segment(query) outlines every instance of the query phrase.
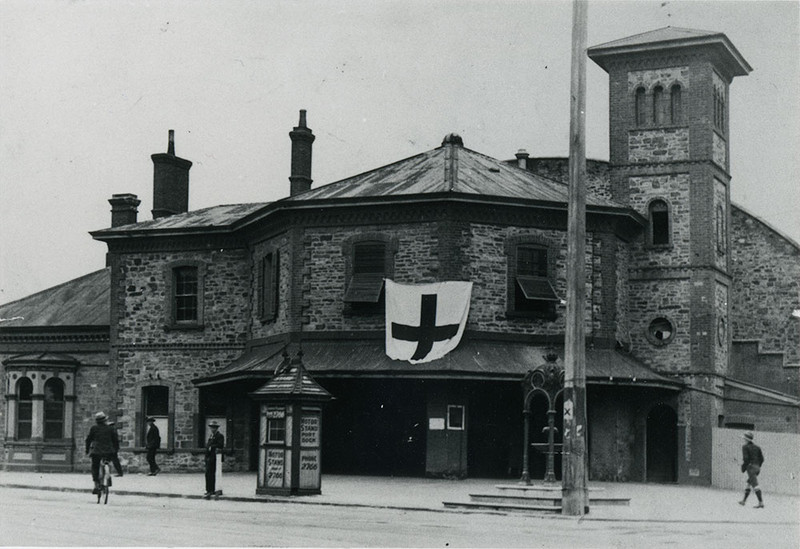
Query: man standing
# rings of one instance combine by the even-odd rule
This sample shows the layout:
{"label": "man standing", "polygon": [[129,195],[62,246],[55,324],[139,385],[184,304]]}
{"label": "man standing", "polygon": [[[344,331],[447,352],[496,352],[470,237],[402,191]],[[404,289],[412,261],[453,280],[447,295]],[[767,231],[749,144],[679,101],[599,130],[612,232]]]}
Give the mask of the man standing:
{"label": "man standing", "polygon": [[[123,475],[122,467],[118,456],[119,448],[119,443],[117,442],[114,449],[114,455],[112,461],[114,467],[116,471],[116,477],[122,477]],[[108,421],[107,424],[114,429],[117,434],[117,440],[120,438],[115,425],[115,422],[111,421]]]}
{"label": "man standing", "polygon": [[752,488],[758,498],[758,503],[754,508],[764,508],[761,490],[758,484],[758,476],[764,460],[761,448],[752,441],[754,437],[752,432],[747,432],[742,436],[746,441],[742,448],[743,462],[740,470],[747,473],[748,477],[743,499],[738,504],[744,506]]}
{"label": "man standing", "polygon": [[216,491],[215,487],[217,460],[216,457],[218,452],[221,452],[224,448],[224,436],[218,432],[219,424],[215,419],[208,424],[211,429],[211,433],[206,444],[205,451],[205,480],[206,490],[204,498],[209,499]]}
{"label": "man standing", "polygon": [[90,429],[85,442],[86,454],[91,455],[91,472],[94,483],[93,494],[100,494],[100,463],[103,458],[112,460],[119,445],[116,430],[107,424],[107,417],[102,411],[95,414],[95,419],[96,423]]}
{"label": "man standing", "polygon": [[148,430],[146,436],[146,448],[147,452],[146,457],[150,470],[147,476],[156,476],[161,470],[156,463],[156,454],[161,444],[160,432],[155,424],[155,418],[151,417],[147,417]]}

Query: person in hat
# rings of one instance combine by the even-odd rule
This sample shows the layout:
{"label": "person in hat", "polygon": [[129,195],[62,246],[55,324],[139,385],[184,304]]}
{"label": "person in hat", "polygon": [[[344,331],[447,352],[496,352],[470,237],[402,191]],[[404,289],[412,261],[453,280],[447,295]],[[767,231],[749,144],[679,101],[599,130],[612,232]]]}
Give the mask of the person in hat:
{"label": "person in hat", "polygon": [[116,430],[107,424],[107,417],[102,411],[95,414],[95,424],[90,429],[85,441],[86,454],[91,456],[91,472],[94,483],[93,494],[100,494],[100,464],[103,458],[113,460],[117,450],[119,447],[119,443]]}
{"label": "person in hat", "polygon": [[155,417],[147,417],[146,421],[148,425],[146,436],[145,446],[147,451],[146,457],[150,470],[147,476],[156,476],[161,470],[156,461],[156,454],[161,445],[161,439],[158,427],[155,424]]}
{"label": "person in hat", "polygon": [[216,477],[216,466],[217,464],[216,455],[224,449],[224,436],[218,432],[219,424],[216,420],[211,420],[208,425],[212,430],[205,447],[205,493],[204,498],[208,499],[215,493],[216,489],[215,483]]}
{"label": "person in hat", "polygon": [[[122,467],[118,456],[119,448],[118,442],[115,448],[115,452],[112,461],[114,467],[116,471],[116,477],[122,477],[123,475]],[[107,424],[114,429],[117,434],[117,441],[119,437],[117,429],[114,421],[108,421]]]}
{"label": "person in hat", "polygon": [[759,503],[754,508],[764,508],[762,493],[758,483],[758,478],[764,459],[761,448],[753,442],[754,437],[752,432],[747,431],[743,436],[745,443],[742,448],[743,462],[741,468],[742,473],[746,472],[748,477],[743,499],[738,503],[744,507],[751,490],[755,492]]}

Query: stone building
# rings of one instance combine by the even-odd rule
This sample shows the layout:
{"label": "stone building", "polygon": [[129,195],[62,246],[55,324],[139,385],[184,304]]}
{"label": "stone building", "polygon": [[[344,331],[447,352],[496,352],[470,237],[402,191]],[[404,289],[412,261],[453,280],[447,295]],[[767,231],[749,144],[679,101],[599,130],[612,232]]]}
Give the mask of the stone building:
{"label": "stone building", "polygon": [[[293,131],[289,196],[271,203],[224,205],[190,212],[188,202],[190,161],[177,157],[171,132],[167,153],[154,154],[154,202],[151,220],[139,221],[136,195],[113,195],[111,227],[91,233],[108,246],[106,269],[0,307],[1,324],[0,341],[4,397],[0,402],[5,469],[88,469],[81,445],[96,410],[102,409],[116,420],[129,469],[144,467],[144,417],[154,416],[165,443],[158,461],[165,471],[199,470],[208,420],[219,419],[228,443],[226,469],[258,470],[259,410],[251,395],[271,379],[289,354],[301,358],[306,369],[334,398],[323,415],[322,471],[360,474],[519,477],[523,465],[523,379],[529,370],[563,360],[566,285],[567,163],[564,158],[536,158],[521,150],[510,160],[498,160],[469,149],[458,135],[446,135],[440,147],[333,183],[312,188],[312,134],[303,111]],[[590,48],[588,56],[610,74],[610,160],[587,162],[586,318],[589,479],[710,483],[712,466],[711,430],[718,426],[798,433],[800,323],[791,313],[799,308],[800,246],[730,202],[728,99],[733,78],[752,69],[724,34],[668,27]],[[385,355],[384,278],[408,284],[453,280],[473,282],[467,330],[458,348],[441,359],[420,365],[393,360]],[[548,401],[537,397],[529,405],[531,441],[544,443]],[[533,478],[544,475],[545,456],[533,451],[528,465]]]}

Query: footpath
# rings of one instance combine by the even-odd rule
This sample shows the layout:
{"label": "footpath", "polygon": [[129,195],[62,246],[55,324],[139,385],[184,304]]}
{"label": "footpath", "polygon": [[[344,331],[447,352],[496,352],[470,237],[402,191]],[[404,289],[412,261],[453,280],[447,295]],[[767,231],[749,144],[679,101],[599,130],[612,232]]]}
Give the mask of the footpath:
{"label": "footpath", "polygon": [[[800,497],[785,495],[773,495],[764,487],[765,509],[755,509],[756,498],[751,494],[746,506],[737,505],[742,496],[741,492],[705,487],[651,484],[589,482],[590,493],[630,499],[630,505],[593,505],[581,520],[660,523],[665,522],[710,523],[800,524]],[[470,501],[470,494],[495,493],[497,485],[514,483],[506,480],[482,479],[451,480],[418,478],[323,475],[320,494],[303,496],[256,496],[256,473],[225,473],[218,488],[223,490],[222,500],[228,501],[364,507],[456,513],[498,513],[498,511],[472,511],[445,509],[443,502]],[[204,491],[204,475],[200,473],[161,473],[156,476],[132,473],[113,478],[112,497],[125,496],[163,497],[201,499]],[[89,473],[45,473],[0,471],[0,488],[85,492],[90,500],[92,483]],[[525,512],[526,516],[556,519],[574,519],[578,518],[549,514],[538,515]]]}

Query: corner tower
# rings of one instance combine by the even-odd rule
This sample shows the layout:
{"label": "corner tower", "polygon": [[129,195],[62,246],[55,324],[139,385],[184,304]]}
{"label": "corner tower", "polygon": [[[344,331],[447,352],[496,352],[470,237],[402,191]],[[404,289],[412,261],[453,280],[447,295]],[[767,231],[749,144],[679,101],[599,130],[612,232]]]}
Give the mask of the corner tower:
{"label": "corner tower", "polygon": [[632,352],[658,372],[683,379],[687,386],[674,405],[677,421],[675,428],[677,451],[672,480],[709,485],[711,478],[711,431],[724,413],[722,388],[728,368],[730,345],[728,326],[731,280],[729,273],[730,166],[729,157],[729,87],[734,77],[749,74],[750,66],[723,33],[667,27],[589,48],[587,55],[609,74],[610,114],[610,172],[613,197],[648,218],[648,230],[631,246],[627,317]]}

